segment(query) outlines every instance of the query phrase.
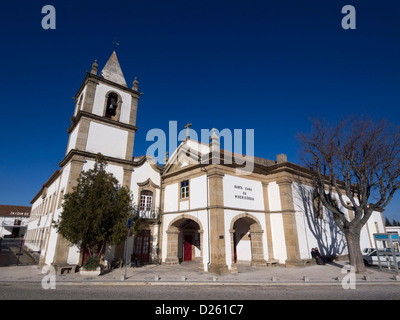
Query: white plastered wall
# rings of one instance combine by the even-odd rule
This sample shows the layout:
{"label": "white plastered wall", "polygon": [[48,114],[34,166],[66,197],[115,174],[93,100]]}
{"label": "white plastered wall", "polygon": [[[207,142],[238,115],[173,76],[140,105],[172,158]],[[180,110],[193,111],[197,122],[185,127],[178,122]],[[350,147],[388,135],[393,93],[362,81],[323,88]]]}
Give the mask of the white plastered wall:
{"label": "white plastered wall", "polygon": [[71,133],[69,137],[69,140],[66,154],[68,154],[69,151],[75,148],[76,145],[77,135],[79,131],[80,121],[76,126]]}
{"label": "white plastered wall", "polygon": [[[339,229],[333,219],[332,213],[323,207],[323,215],[322,219],[316,218],[314,213],[312,196],[313,188],[308,186],[297,183],[292,183],[292,189],[296,218],[297,229],[301,259],[311,259],[311,249],[318,246],[320,253],[329,255],[333,254],[340,255],[348,254],[345,236]],[[360,245],[361,249],[368,248],[373,244],[373,233],[376,233],[378,227],[379,232],[384,232],[384,226],[380,212],[374,212],[361,231],[360,238]],[[349,219],[348,210],[342,207],[342,210],[345,214],[347,219]],[[349,202],[348,198],[344,196],[344,201]],[[340,207],[341,206],[337,194],[336,196]]]}
{"label": "white plastered wall", "polygon": [[165,191],[164,200],[164,212],[168,213],[169,212],[173,212],[178,211],[179,191],[178,187],[178,183],[175,183],[170,185],[166,185],[165,188],[164,193]]}
{"label": "white plastered wall", "polygon": [[96,154],[100,152],[101,153],[106,156],[114,157],[116,158],[125,159],[128,135],[128,132],[125,130],[115,128],[102,124],[91,121],[89,127],[88,136],[85,150]]}

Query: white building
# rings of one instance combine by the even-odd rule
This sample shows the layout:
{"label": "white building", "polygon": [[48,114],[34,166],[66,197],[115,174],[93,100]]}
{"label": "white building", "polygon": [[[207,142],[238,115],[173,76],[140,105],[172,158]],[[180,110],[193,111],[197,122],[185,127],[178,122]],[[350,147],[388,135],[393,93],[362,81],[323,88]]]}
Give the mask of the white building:
{"label": "white building", "polygon": [[386,232],[389,233],[396,234],[400,235],[400,226],[386,226]]}
{"label": "white building", "polygon": [[[187,138],[178,148],[165,165],[162,177],[161,256],[162,263],[175,264],[183,261],[196,259],[199,263],[199,269],[219,274],[237,271],[238,261],[247,262],[254,266],[263,267],[276,263],[290,267],[305,266],[313,261],[311,257],[311,249],[317,246],[323,255],[342,256],[347,254],[345,237],[332,219],[332,214],[323,208],[322,212],[316,212],[314,206],[313,189],[308,170],[287,161],[285,155],[277,155],[277,161],[254,158],[254,168],[250,175],[240,175],[237,169],[238,165],[224,162],[224,151],[220,150],[216,138],[207,146]],[[385,231],[381,212],[375,212],[361,232],[361,248],[373,247],[373,233]],[[212,149],[220,151],[219,165],[209,161],[205,165],[203,159],[210,159]],[[348,212],[348,219],[354,219],[352,212]]]}
{"label": "white building", "polygon": [[[82,253],[75,247],[71,247],[53,228],[52,222],[59,219],[64,194],[70,192],[81,172],[93,167],[95,155],[99,152],[104,155],[108,163],[107,170],[132,191],[140,215],[147,221],[147,227],[135,240],[131,239],[128,244],[129,253],[134,252],[142,262],[158,262],[170,264],[196,260],[200,270],[219,274],[237,271],[239,260],[257,267],[265,267],[276,263],[288,266],[305,266],[311,262],[311,248],[318,247],[323,255],[347,255],[345,236],[337,229],[329,211],[315,212],[313,204],[311,181],[305,168],[288,162],[285,155],[278,155],[276,160],[253,158],[251,174],[241,175],[240,166],[226,161],[225,156],[229,153],[220,149],[217,135],[213,135],[210,145],[204,145],[187,137],[161,168],[149,157],[132,157],[136,124],[137,105],[140,95],[136,79],[131,89],[127,85],[114,51],[101,73],[97,75],[96,61],[85,78],[75,97],[76,104],[73,119],[68,131],[70,135],[65,157],[60,163],[60,167],[44,185],[32,201],[32,212],[26,239],[41,246],[35,249],[41,252],[41,263],[57,265],[82,263]],[[375,212],[361,232],[361,248],[373,246],[373,233],[385,231],[381,212]],[[106,247],[105,259],[111,261],[122,257],[124,245]],[[353,219],[350,211],[347,219]]]}
{"label": "white building", "polygon": [[31,207],[26,206],[6,205],[0,205],[0,238],[23,238],[25,234],[27,227],[31,210]]}

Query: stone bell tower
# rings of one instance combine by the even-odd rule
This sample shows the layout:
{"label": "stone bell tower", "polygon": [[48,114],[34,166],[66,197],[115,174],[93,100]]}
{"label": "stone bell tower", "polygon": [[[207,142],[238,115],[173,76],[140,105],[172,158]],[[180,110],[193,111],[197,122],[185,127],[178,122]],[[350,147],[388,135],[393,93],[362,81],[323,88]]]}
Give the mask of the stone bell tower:
{"label": "stone bell tower", "polygon": [[[64,192],[66,194],[72,191],[72,187],[77,184],[77,180],[82,170],[90,169],[97,153],[102,153],[106,160],[109,168],[123,186],[130,186],[133,164],[132,160],[135,134],[136,130],[136,119],[138,103],[141,94],[138,90],[138,82],[135,77],[132,87],[128,88],[115,51],[114,51],[99,75],[97,60],[93,63],[91,71],[87,73],[84,80],[75,96],[75,108],[68,131],[69,139],[65,156],[59,165],[68,178]],[[67,258],[67,242],[60,235],[57,240],[55,263],[64,263]]]}
{"label": "stone bell tower", "polygon": [[[102,153],[106,158],[107,162],[122,166],[129,171],[132,159],[135,133],[137,129],[136,120],[138,101],[141,94],[138,90],[138,82],[135,78],[132,88],[128,88],[115,51],[114,51],[98,76],[97,71],[97,60],[93,63],[91,71],[87,73],[85,78],[75,97],[76,104],[74,114],[71,120],[71,124],[67,131],[70,135],[65,158],[60,164],[61,168],[74,159],[80,161],[94,158],[97,153]],[[124,181],[120,184],[129,185],[128,176],[124,173]]]}

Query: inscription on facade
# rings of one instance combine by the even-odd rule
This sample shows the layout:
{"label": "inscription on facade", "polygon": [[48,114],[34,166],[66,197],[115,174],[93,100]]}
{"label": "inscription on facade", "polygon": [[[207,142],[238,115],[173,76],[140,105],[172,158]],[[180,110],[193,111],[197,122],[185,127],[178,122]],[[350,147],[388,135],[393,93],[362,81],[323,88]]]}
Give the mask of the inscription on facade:
{"label": "inscription on facade", "polygon": [[253,189],[249,187],[245,187],[240,185],[234,185],[234,190],[242,192],[239,194],[235,194],[235,198],[238,199],[248,200],[253,201],[255,200],[253,194],[252,196]]}
{"label": "inscription on facade", "polygon": [[13,216],[29,216],[29,212],[10,212],[10,215]]}

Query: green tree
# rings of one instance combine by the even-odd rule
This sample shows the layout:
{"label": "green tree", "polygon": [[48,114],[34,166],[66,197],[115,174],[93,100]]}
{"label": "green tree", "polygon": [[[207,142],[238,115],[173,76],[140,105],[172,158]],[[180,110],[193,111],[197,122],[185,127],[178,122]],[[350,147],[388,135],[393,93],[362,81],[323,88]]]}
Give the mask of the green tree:
{"label": "green tree", "polygon": [[[57,230],[62,236],[73,244],[78,246],[82,250],[88,249],[90,256],[94,256],[97,252],[101,253],[105,244],[119,244],[126,238],[126,221],[133,211],[131,206],[132,198],[130,191],[126,188],[119,185],[118,181],[111,173],[107,173],[105,169],[107,164],[104,158],[101,154],[97,154],[93,168],[87,171],[83,171],[78,179],[78,183],[69,194],[65,195],[60,222],[57,226]],[[133,223],[137,225],[136,229],[140,223],[137,218],[133,218]]]}

